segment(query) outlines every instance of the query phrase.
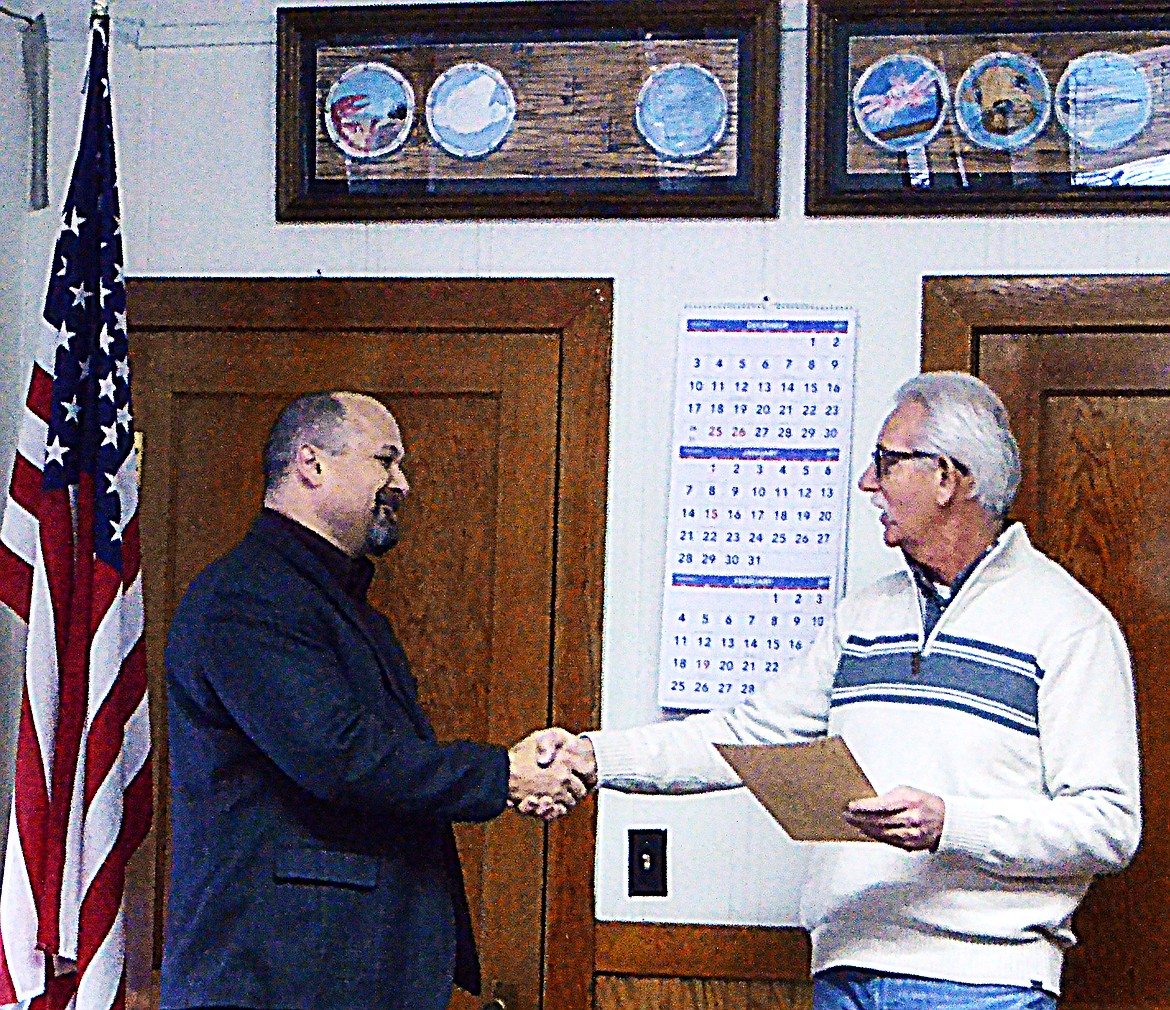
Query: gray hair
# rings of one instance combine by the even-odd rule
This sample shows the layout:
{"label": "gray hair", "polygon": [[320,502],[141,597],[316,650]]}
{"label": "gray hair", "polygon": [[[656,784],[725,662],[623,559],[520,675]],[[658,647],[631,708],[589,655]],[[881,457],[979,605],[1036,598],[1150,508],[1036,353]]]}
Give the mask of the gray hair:
{"label": "gray hair", "polygon": [[1010,429],[1007,410],[995,392],[978,378],[962,372],[933,372],[921,374],[905,382],[895,393],[895,402],[899,407],[910,401],[919,403],[926,409],[927,416],[919,436],[917,449],[953,459],[967,468],[974,482],[973,496],[993,518],[1002,519],[1011,507],[1020,484],[1021,468],[1018,445]]}
{"label": "gray hair", "polygon": [[277,417],[264,447],[262,460],[265,492],[273,491],[284,481],[292,470],[296,455],[301,446],[311,444],[330,454],[340,453],[346,446],[350,434],[345,423],[347,414],[346,405],[340,394],[333,392],[316,392],[301,396],[285,407]]}

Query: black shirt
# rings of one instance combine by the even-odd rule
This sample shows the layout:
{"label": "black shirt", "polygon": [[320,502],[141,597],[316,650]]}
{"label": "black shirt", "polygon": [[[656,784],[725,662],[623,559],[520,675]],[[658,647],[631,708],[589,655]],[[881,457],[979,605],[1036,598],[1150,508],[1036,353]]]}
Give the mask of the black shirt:
{"label": "black shirt", "polygon": [[297,540],[323,564],[349,597],[359,603],[365,603],[368,589],[372,581],[375,569],[374,564],[365,556],[353,558],[322,536],[295,520],[269,507],[263,507],[259,521],[270,529],[280,530]]}

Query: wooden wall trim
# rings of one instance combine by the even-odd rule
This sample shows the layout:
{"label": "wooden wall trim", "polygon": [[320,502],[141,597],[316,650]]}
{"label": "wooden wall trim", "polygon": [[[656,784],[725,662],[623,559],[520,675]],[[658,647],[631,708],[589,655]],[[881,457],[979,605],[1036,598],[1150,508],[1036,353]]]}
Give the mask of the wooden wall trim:
{"label": "wooden wall trim", "polygon": [[[204,329],[213,324],[220,330],[284,330],[315,329],[311,319],[318,308],[351,321],[346,329],[392,329],[399,332],[473,332],[479,330],[559,333],[572,327],[586,304],[603,299],[612,306],[612,280],[603,279],[527,279],[387,278],[201,278],[183,279],[136,277],[127,283],[133,290],[133,322],[139,329],[153,331]],[[220,304],[223,311],[218,323],[208,319],[208,308]],[[607,361],[610,331],[606,333]]]}
{"label": "wooden wall trim", "polygon": [[[923,371],[942,370],[976,371],[977,364],[972,358],[972,347],[965,313],[958,302],[964,292],[955,290],[950,278],[924,278],[922,307],[924,336],[927,328],[926,319],[930,319],[932,337],[929,342],[923,336],[922,355],[922,367]],[[935,281],[942,283],[926,283]]]}
{"label": "wooden wall trim", "polygon": [[744,980],[805,981],[809,980],[810,948],[806,932],[799,929],[781,928],[602,922],[596,925],[596,969],[598,973],[645,976]]}
{"label": "wooden wall trim", "polygon": [[[613,319],[612,282],[588,282],[566,306],[568,316],[561,331],[562,369],[556,532],[556,582],[550,723],[578,731],[599,725],[606,502],[610,384],[610,341]],[[595,803],[548,828],[545,901],[544,1006],[547,1010],[585,1010],[593,1006]],[[581,474],[596,474],[600,480],[578,480]]]}
{"label": "wooden wall trim", "polygon": [[1112,328],[1159,327],[1170,325],[1170,275],[1074,275],[924,276],[923,281],[922,314],[922,370],[952,369],[977,372],[977,335],[982,332],[1011,332],[1013,327],[1026,328],[1038,325]]}

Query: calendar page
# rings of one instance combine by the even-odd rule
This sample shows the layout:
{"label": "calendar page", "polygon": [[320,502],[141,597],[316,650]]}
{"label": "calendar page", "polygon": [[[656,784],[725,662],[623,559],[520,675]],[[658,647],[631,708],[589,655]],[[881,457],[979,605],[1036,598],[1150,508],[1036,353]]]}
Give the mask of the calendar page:
{"label": "calendar page", "polygon": [[851,310],[765,305],[688,307],[680,324],[675,404],[675,429],[659,674],[659,705],[675,709],[713,709],[737,704],[756,693],[765,680],[811,645],[843,591],[847,500],[852,478],[850,457],[854,388],[855,317]]}

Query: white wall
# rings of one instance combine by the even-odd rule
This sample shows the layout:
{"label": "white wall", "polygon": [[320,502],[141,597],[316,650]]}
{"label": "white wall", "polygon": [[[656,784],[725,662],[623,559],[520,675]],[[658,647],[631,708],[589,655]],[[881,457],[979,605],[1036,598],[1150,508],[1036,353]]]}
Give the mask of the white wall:
{"label": "white wall", "polygon": [[[771,300],[853,305],[860,315],[855,433],[861,447],[870,444],[896,385],[918,367],[921,276],[934,273],[1004,273],[1170,272],[1170,223],[1160,218],[1037,219],[813,220],[803,218],[804,10],[787,8],[783,50],[781,210],[777,220],[714,222],[533,222],[277,225],[273,214],[275,55],[271,8],[251,0],[167,2],[115,7],[113,77],[128,273],[140,275],[608,276],[616,279],[604,666],[604,725],[618,727],[660,717],[654,701],[671,429],[670,383],[678,313],[686,301]],[[762,921],[791,915],[792,893],[770,824],[744,801],[725,796],[690,800],[605,798],[599,877],[601,914]],[[77,11],[56,0],[63,12],[54,53],[52,201],[58,207],[75,136],[85,43]],[[633,904],[624,899],[625,825],[669,826],[674,898]],[[892,567],[867,500],[852,502],[848,575],[855,586]],[[37,220],[24,285],[38,302],[53,240],[53,221]]]}
{"label": "white wall", "polygon": [[[14,452],[18,409],[23,397],[21,371],[24,304],[23,263],[28,217],[28,195],[30,158],[28,113],[21,50],[21,22],[0,16],[0,80],[10,81],[10,86],[0,89],[0,377],[0,473],[6,486]],[[9,612],[0,607],[0,810],[6,814],[12,787],[12,770],[15,758],[15,727],[20,705],[23,638],[21,626]],[[7,836],[7,817],[0,813],[0,842]]]}

